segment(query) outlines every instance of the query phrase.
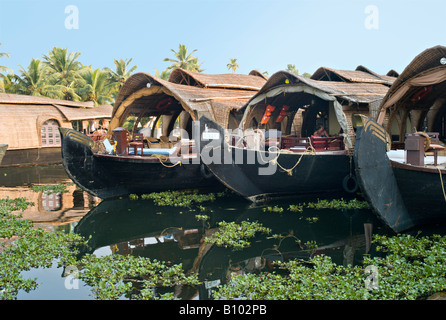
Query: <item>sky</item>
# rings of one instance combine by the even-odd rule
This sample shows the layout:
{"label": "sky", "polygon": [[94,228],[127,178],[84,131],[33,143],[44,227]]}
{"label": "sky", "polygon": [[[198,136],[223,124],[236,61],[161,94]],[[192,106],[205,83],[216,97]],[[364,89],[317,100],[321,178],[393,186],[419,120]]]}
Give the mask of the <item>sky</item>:
{"label": "sky", "polygon": [[278,71],[286,69],[288,64],[293,64],[300,73],[312,73],[320,67],[348,70],[354,70],[358,65],[362,65],[380,74],[385,74],[392,69],[401,73],[414,57],[426,49],[436,45],[446,45],[446,1],[442,0],[240,0],[92,0],[85,1],[67,0],[0,0],[0,52],[9,52],[10,58],[0,58],[0,65],[6,66],[18,73],[22,65],[25,69],[32,58],[40,58],[54,47],[60,47],[80,53],[79,61],[94,68],[114,67],[113,59],[133,59],[131,65],[137,65],[137,72],[155,73],[155,69],[162,71],[170,65],[164,58],[174,58],[171,49],[177,50],[179,44],[184,44],[198,58],[205,73],[212,74],[230,73],[227,67],[230,59],[236,59],[239,66],[237,73],[246,74],[255,69],[271,75]]}

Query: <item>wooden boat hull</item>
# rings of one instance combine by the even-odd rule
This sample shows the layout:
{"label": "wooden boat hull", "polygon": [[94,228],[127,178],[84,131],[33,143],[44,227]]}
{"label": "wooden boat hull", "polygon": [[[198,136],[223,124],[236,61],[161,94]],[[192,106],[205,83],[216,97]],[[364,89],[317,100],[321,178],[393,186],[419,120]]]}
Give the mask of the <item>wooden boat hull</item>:
{"label": "wooden boat hull", "polygon": [[445,183],[440,174],[446,174],[445,170],[439,171],[435,168],[418,167],[391,161],[386,153],[385,129],[369,118],[363,118],[364,126],[358,128],[356,141],[355,162],[356,173],[360,187],[365,196],[380,219],[384,221],[394,232],[402,232],[418,226],[429,225],[446,221],[446,199],[442,187],[446,188]]}
{"label": "wooden boat hull", "polygon": [[[357,189],[355,185],[344,188],[346,181],[356,183],[355,177],[350,175],[353,163],[348,155],[343,151],[326,152],[313,154],[285,153],[279,154],[231,147],[222,139],[222,147],[215,150],[221,150],[221,159],[220,163],[204,160],[210,142],[205,140],[202,134],[202,141],[200,142],[202,161],[207,167],[224,185],[253,202],[263,202],[275,198],[296,195],[331,193],[354,193]],[[203,116],[200,120],[200,133],[204,132],[205,128],[218,130],[221,137],[224,137],[224,130],[219,126]],[[274,157],[277,164],[274,171]],[[262,174],[271,170],[272,174]],[[249,163],[247,159],[251,159]],[[269,159],[271,161],[263,161]]]}
{"label": "wooden boat hull", "polygon": [[61,128],[62,144],[62,163],[69,177],[80,187],[87,192],[103,199],[111,198],[133,194],[141,194],[171,190],[195,188],[211,188],[219,185],[215,178],[201,175],[201,164],[177,164],[167,161],[163,164],[156,158],[106,155],[94,154],[92,150],[94,143],[90,138],[83,134],[74,130]]}

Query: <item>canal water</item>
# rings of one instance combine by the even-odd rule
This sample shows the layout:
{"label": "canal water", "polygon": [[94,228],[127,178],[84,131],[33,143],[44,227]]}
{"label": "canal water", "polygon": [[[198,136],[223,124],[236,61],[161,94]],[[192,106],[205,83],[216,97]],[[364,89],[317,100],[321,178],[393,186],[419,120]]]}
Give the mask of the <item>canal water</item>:
{"label": "canal water", "polygon": [[[190,208],[169,206],[158,206],[151,200],[134,200],[126,198],[101,201],[71,185],[67,187],[68,192],[59,194],[47,194],[30,190],[30,186],[71,182],[60,165],[43,167],[1,169],[0,198],[13,198],[24,197],[36,204],[23,212],[23,218],[32,220],[35,225],[49,231],[73,232],[90,239],[85,253],[92,253],[98,256],[111,255],[131,255],[151,258],[171,264],[182,264],[185,273],[198,273],[202,286],[192,288],[175,288],[175,296],[182,299],[209,299],[213,287],[227,282],[231,275],[272,270],[274,261],[298,258],[307,259],[311,256],[322,254],[331,256],[334,261],[343,265],[360,263],[363,255],[374,253],[371,239],[374,234],[392,234],[389,230],[379,222],[369,209],[344,210],[324,209],[320,210],[306,209],[301,212],[292,212],[287,209],[289,205],[318,200],[316,196],[283,200],[268,205],[269,208],[283,208],[282,212],[265,207],[256,207],[242,198],[228,191],[214,201],[201,203],[199,207]],[[30,278],[37,278],[38,288],[28,293],[22,292],[17,296],[17,300],[38,299],[94,299],[90,288],[81,281],[78,286],[70,286],[62,268],[57,268],[56,262],[52,268],[33,269],[23,274]],[[202,240],[217,231],[221,221],[240,223],[244,221],[257,222],[272,230],[270,235],[263,234],[249,240],[251,245],[241,251],[208,244]],[[281,234],[282,239],[272,238],[271,234]],[[208,216],[208,220],[200,219],[204,215]],[[330,196],[318,197],[330,200]]]}

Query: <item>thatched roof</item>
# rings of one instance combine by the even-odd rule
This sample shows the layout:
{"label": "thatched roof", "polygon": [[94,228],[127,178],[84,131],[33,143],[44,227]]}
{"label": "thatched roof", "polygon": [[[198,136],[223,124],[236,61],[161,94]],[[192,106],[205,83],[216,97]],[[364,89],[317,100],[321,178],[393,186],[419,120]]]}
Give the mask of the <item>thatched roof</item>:
{"label": "thatched roof", "polygon": [[52,105],[57,108],[64,116],[68,121],[85,120],[106,119],[110,119],[112,114],[113,107],[109,105],[100,105],[96,107],[92,108],[80,109],[75,108],[57,104]]}
{"label": "thatched roof", "polygon": [[95,107],[93,101],[84,102],[80,102],[47,98],[34,96],[0,93],[0,106],[12,105],[33,106],[51,106],[58,110],[63,115],[67,121],[103,119],[111,118],[112,110],[112,106],[108,105],[102,105]]}
{"label": "thatched roof", "polygon": [[53,99],[44,97],[25,95],[12,94],[4,93],[0,93],[0,104],[21,104],[28,105],[26,104],[39,105],[50,105],[57,104],[63,106],[81,108],[94,108],[94,104],[92,101],[86,102],[78,102],[66,100]]}
{"label": "thatched roof", "polygon": [[[446,98],[446,47],[442,46],[435,46],[424,51],[415,57],[411,62],[397,78],[382,101],[380,108],[380,112],[382,112],[381,121],[386,110],[391,107],[395,110],[398,109],[407,111],[414,110],[423,110],[427,111],[434,103],[438,98]],[[420,89],[431,87],[429,93],[420,99],[413,99]]]}
{"label": "thatched roof", "polygon": [[[368,82],[364,83],[354,82],[328,81],[324,81],[309,79],[299,75],[286,71],[279,71],[271,76],[262,88],[250,100],[247,105],[239,110],[242,111],[249,105],[251,105],[262,99],[275,89],[279,87],[283,88],[282,92],[286,92],[286,87],[302,87],[303,92],[307,91],[310,95],[315,90],[330,96],[338,98],[356,104],[367,104],[383,98],[388,91],[389,87],[381,83]],[[289,90],[292,92],[293,88]]]}
{"label": "thatched roof", "polygon": [[398,78],[400,74],[396,71],[392,69],[391,70],[390,69],[386,75],[387,76],[394,78],[396,78],[393,80],[396,80],[397,76]]}
{"label": "thatched roof", "polygon": [[176,100],[171,106],[163,111],[167,114],[183,109],[190,113],[194,120],[203,115],[226,126],[230,111],[241,107],[253,96],[265,81],[263,78],[253,75],[226,74],[222,75],[206,75],[179,69],[175,69],[168,82],[147,73],[137,73],[129,77],[120,90],[113,111],[113,119],[110,125],[111,130],[119,125],[130,112],[145,112],[146,116],[160,114],[156,107],[158,103],[167,97],[172,97]]}
{"label": "thatched roof", "polygon": [[94,107],[93,102],[77,102],[22,95],[0,93],[0,143],[7,143],[10,149],[19,149],[40,147],[40,141],[41,127],[44,122],[48,120],[53,119],[57,121],[61,127],[72,127],[71,121],[78,120],[111,119],[112,106],[102,106]]}
{"label": "thatched roof", "polygon": [[354,70],[339,70],[330,68],[322,67],[316,70],[310,78],[314,80],[325,81],[336,81],[354,83],[371,83],[384,84],[390,86],[396,78],[386,75],[380,75],[363,66],[359,66]]}
{"label": "thatched roof", "polygon": [[178,68],[178,69],[173,70],[169,78],[169,82],[191,86],[195,86],[205,88],[216,88],[233,89],[252,90],[257,91],[262,87],[265,82],[265,78],[261,77],[257,74],[248,75],[238,74],[224,74],[212,75],[194,72]]}

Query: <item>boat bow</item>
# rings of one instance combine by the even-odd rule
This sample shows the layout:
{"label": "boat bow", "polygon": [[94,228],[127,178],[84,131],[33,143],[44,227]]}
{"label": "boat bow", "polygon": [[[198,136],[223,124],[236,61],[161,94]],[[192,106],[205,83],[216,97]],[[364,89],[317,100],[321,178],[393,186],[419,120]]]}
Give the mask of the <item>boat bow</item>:
{"label": "boat bow", "polygon": [[362,191],[374,210],[383,221],[393,230],[397,232],[411,228],[414,224],[407,210],[401,195],[399,189],[391,164],[390,160],[387,155],[387,149],[388,137],[384,128],[376,122],[364,116],[361,116],[362,124],[357,130],[355,148],[355,169],[358,182]]}

